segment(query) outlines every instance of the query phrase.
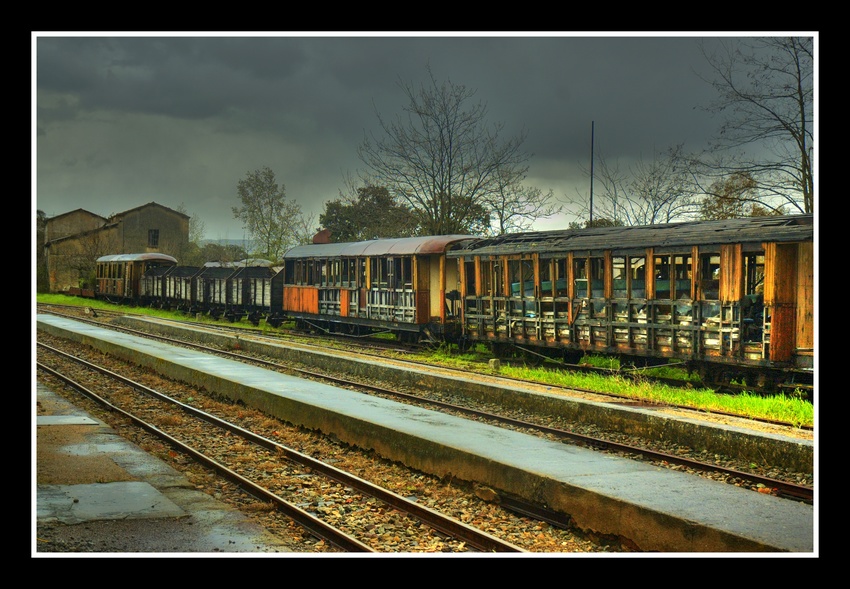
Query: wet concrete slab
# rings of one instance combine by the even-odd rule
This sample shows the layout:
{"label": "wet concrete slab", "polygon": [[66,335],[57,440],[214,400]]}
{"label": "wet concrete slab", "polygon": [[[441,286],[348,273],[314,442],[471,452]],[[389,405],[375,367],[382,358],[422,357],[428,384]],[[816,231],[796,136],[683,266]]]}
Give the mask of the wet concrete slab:
{"label": "wet concrete slab", "polygon": [[145,482],[113,482],[107,483],[68,485],[39,485],[37,491],[37,518],[43,521],[57,521],[68,524],[73,524],[93,520],[176,517],[186,516],[187,512],[180,508],[151,485]]}
{"label": "wet concrete slab", "polygon": [[[33,397],[39,413],[33,421],[36,453],[40,460],[34,460],[33,553],[41,555],[53,552],[166,553],[289,553],[292,549],[235,509],[194,488],[182,473],[119,435],[114,430],[40,383],[36,383]],[[51,484],[37,483],[41,476]]]}

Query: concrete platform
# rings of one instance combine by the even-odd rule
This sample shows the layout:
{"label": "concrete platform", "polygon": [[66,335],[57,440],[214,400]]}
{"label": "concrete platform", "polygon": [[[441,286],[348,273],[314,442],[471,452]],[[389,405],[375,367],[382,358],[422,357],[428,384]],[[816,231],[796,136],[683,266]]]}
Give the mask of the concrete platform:
{"label": "concrete platform", "polygon": [[625,536],[644,551],[679,553],[794,553],[806,556],[817,554],[815,531],[816,513],[812,506],[589,450],[285,375],[249,365],[48,315],[37,315],[37,326],[47,331],[117,355],[172,377],[215,391],[293,423],[332,433],[345,442],[367,448],[432,474],[482,482],[494,488],[543,503],[570,515],[578,526],[601,533]]}
{"label": "concrete platform", "polygon": [[[117,553],[194,553],[219,554],[248,553],[254,554],[292,552],[288,548],[238,511],[195,489],[182,474],[119,435],[109,427],[40,384],[35,383],[35,400],[41,413],[34,418],[35,451],[40,460],[33,460],[34,482],[32,556],[47,557],[66,552],[69,546],[84,546],[86,551]],[[37,484],[40,479],[65,482],[71,484]],[[50,528],[49,539],[40,537],[37,529],[43,530]]]}

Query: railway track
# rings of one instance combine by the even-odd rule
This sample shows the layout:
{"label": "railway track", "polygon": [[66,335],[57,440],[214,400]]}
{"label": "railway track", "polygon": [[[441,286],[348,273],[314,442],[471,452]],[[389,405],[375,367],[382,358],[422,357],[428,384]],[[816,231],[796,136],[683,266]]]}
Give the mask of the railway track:
{"label": "railway track", "polygon": [[[38,348],[61,358],[62,363],[76,363],[98,376],[90,379],[86,385],[42,363],[37,367],[69,385],[97,403],[161,439],[176,451],[225,477],[261,501],[272,505],[302,526],[311,534],[341,552],[391,552],[369,531],[381,528],[383,535],[404,538],[407,548],[420,547],[421,552],[526,552],[522,548],[408,499],[398,494],[271,439],[104,368],[41,344]],[[357,513],[357,517],[343,517],[347,513]]]}
{"label": "railway track", "polygon": [[[235,352],[193,344],[169,338],[162,338],[171,343],[191,346],[204,351],[260,364],[270,369],[283,371],[308,378],[319,379],[341,386],[393,398],[404,402],[420,404],[468,417],[563,440],[604,451],[613,452],[652,461],[660,466],[688,471],[761,492],[765,492],[811,503],[813,499],[813,487],[801,473],[788,473],[767,469],[771,475],[754,471],[754,466],[730,459],[719,459],[714,454],[702,460],[690,457],[693,452],[688,449],[678,448],[668,449],[646,440],[630,439],[608,433],[596,434],[581,433],[581,424],[556,424],[546,423],[545,415],[530,422],[528,415],[520,419],[507,412],[477,407],[466,399],[459,402],[448,402],[433,395],[414,394],[375,384],[353,381],[343,375],[330,375],[259,358],[249,358],[242,352]],[[151,337],[151,333],[135,332],[136,334]]]}

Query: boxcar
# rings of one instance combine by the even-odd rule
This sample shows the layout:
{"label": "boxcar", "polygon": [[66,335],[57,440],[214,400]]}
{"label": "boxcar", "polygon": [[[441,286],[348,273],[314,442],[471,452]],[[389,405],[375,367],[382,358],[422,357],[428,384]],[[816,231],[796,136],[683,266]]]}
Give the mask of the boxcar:
{"label": "boxcar", "polygon": [[195,303],[197,307],[197,312],[203,312],[217,318],[226,315],[230,301],[229,279],[236,269],[230,264],[223,264],[216,262],[208,262],[193,276]]}
{"label": "boxcar", "polygon": [[236,263],[237,268],[229,279],[229,307],[241,315],[246,315],[251,324],[258,325],[262,318],[269,317],[272,293],[271,282],[278,270],[273,267],[271,261],[259,259],[249,259]]}
{"label": "boxcar", "polygon": [[195,289],[197,284],[194,278],[202,269],[197,266],[176,266],[168,270],[164,278],[163,307],[188,313],[193,313],[197,310]]}

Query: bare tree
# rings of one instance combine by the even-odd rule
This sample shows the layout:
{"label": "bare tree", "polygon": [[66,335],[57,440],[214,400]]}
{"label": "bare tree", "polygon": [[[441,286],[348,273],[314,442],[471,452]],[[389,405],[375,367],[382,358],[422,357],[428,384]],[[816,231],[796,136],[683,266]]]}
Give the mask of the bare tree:
{"label": "bare tree", "polygon": [[593,194],[593,210],[591,215],[590,202],[582,196],[569,202],[575,206],[580,217],[604,219],[613,226],[628,225],[645,225],[674,222],[695,216],[697,209],[697,202],[694,196],[694,183],[680,146],[675,146],[663,153],[655,152],[648,162],[641,157],[625,171],[621,170],[618,162],[608,162],[601,153],[597,154],[594,175],[594,186],[600,189]]}
{"label": "bare tree", "polygon": [[99,230],[92,230],[78,236],[76,240],[76,246],[64,256],[64,265],[77,278],[80,288],[95,288],[96,282],[96,263],[98,258],[120,251],[118,240],[115,233],[110,233]]}
{"label": "bare tree", "polygon": [[550,217],[563,211],[563,205],[554,204],[554,193],[552,189],[545,193],[540,188],[529,186],[523,186],[521,183],[524,178],[512,173],[508,170],[503,170],[499,175],[499,182],[495,191],[484,199],[491,213],[491,222],[494,226],[497,234],[502,235],[507,233],[529,231],[536,220]]}
{"label": "bare tree", "polygon": [[376,112],[384,138],[366,137],[358,149],[358,155],[375,179],[377,185],[386,186],[396,199],[410,207],[420,218],[421,231],[428,234],[481,233],[491,229],[487,199],[496,195],[500,187],[500,174],[508,172],[517,177],[525,177],[529,155],[519,151],[526,134],[502,141],[500,134],[503,124],[486,125],[487,110],[481,102],[468,106],[475,93],[464,86],[446,82],[439,85],[428,67],[430,85],[418,89],[407,83],[399,83],[409,102],[405,108],[406,118],[400,116],[392,123]]}
{"label": "bare tree", "polygon": [[287,199],[284,186],[277,183],[274,172],[267,166],[247,174],[245,178],[238,182],[237,191],[243,206],[232,208],[233,216],[240,220],[260,249],[257,256],[273,260],[280,260],[287,249],[299,242],[302,217],[302,212],[299,203]]}
{"label": "bare tree", "polygon": [[189,222],[189,229],[188,242],[200,245],[202,243],[205,233],[205,223],[198,215],[191,213],[187,210],[185,205],[182,201],[179,206],[174,209],[190,217]]}
{"label": "bare tree", "polygon": [[786,205],[802,213],[813,213],[814,181],[812,170],[814,88],[813,83],[813,37],[773,37],[720,41],[712,51],[701,45],[702,51],[713,72],[712,80],[705,79],[719,94],[706,108],[709,112],[727,115],[710,149],[693,162],[698,165],[696,178],[704,178],[705,191],[708,196],[719,196],[711,192],[712,187],[723,186],[723,177],[745,173],[756,185],[750,193],[750,202],[775,211]]}
{"label": "bare tree", "polygon": [[188,241],[172,253],[182,265],[199,266],[208,260],[204,259],[203,250],[203,242],[205,231],[205,223],[198,215],[190,213],[186,208],[185,204],[181,202],[175,209],[179,212],[189,216],[188,229]]}
{"label": "bare tree", "polygon": [[294,219],[293,230],[293,234],[295,241],[292,245],[303,245],[312,243],[312,238],[319,229],[316,223],[316,216],[313,212],[309,214],[300,214]]}

